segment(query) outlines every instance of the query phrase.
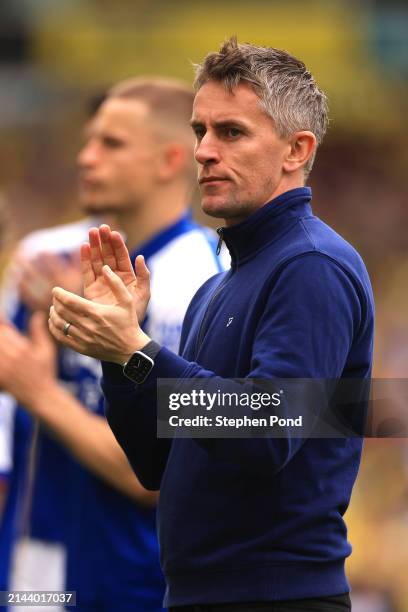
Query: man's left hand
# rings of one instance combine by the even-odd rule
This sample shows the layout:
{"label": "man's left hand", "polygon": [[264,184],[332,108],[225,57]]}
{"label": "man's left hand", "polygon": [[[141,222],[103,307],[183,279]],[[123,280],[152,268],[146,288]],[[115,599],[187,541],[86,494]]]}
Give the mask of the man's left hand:
{"label": "man's left hand", "polygon": [[78,352],[100,360],[113,362],[122,365],[127,361],[134,352],[144,347],[151,340],[140,328],[132,296],[122,280],[108,265],[104,265],[102,270],[105,281],[115,298],[114,303],[108,304],[93,302],[57,287],[53,291],[53,305],[50,310],[49,328],[53,336],[64,345]]}

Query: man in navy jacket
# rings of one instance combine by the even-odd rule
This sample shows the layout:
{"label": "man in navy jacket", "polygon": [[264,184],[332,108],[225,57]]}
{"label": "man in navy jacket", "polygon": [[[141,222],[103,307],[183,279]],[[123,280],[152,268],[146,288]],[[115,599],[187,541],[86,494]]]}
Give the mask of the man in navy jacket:
{"label": "man in navy jacket", "polygon": [[[361,459],[362,441],[356,437],[313,439],[294,436],[232,439],[156,438],[156,387],[158,378],[200,378],[220,384],[231,378],[265,379],[288,378],[333,379],[370,377],[373,339],[373,300],[369,279],[361,258],[349,244],[311,213],[311,190],[304,185],[327,125],[327,101],[303,63],[283,51],[240,44],[232,38],[216,53],[211,53],[197,69],[193,122],[203,211],[226,222],[219,234],[231,253],[232,270],[214,276],[200,288],[190,305],[184,321],[179,357],[159,345],[139,328],[149,299],[149,274],[142,257],[137,258],[135,277],[121,237],[106,226],[90,232],[90,244],[82,249],[85,299],[56,288],[49,327],[56,338],[74,349],[104,360],[104,389],[109,423],[141,482],[149,489],[161,489],[158,521],[162,565],[167,581],[166,605],[173,609],[206,610],[334,611],[351,609],[343,563],[351,551],[343,519]],[[98,303],[97,288],[103,285],[111,296],[109,302]]]}

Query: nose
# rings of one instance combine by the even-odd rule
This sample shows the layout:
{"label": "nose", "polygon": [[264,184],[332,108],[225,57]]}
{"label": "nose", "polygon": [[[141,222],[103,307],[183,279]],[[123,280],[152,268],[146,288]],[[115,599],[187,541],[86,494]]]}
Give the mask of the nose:
{"label": "nose", "polygon": [[88,168],[93,166],[97,163],[98,155],[98,148],[94,142],[88,141],[82,148],[79,152],[77,158],[77,163],[79,167],[83,169]]}
{"label": "nose", "polygon": [[221,159],[219,147],[217,144],[216,140],[209,132],[205,132],[207,133],[197,142],[195,149],[195,158],[198,163],[202,165],[216,164],[220,162]]}

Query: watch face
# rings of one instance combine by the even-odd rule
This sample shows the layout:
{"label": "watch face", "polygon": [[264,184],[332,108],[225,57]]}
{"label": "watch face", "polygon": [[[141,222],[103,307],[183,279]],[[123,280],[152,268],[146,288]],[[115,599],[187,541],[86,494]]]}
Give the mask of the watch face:
{"label": "watch face", "polygon": [[132,364],[132,368],[138,369],[142,363],[142,361],[139,356],[140,355],[135,354],[133,355],[134,359],[134,360]]}
{"label": "watch face", "polygon": [[123,372],[129,379],[138,384],[140,384],[144,382],[151,371],[154,365],[154,361],[150,357],[139,351],[136,351],[132,356],[123,368]]}

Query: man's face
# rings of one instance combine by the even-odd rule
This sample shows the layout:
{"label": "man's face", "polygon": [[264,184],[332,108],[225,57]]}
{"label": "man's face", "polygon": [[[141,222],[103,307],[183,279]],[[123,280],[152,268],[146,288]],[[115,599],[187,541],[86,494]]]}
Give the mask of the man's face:
{"label": "man's face", "polygon": [[198,178],[202,199],[202,210],[211,216],[225,218],[228,226],[239,222],[285,190],[281,184],[284,175],[283,166],[284,160],[290,149],[289,141],[277,136],[271,119],[260,106],[260,100],[249,85],[241,83],[230,94],[223,85],[215,81],[209,81],[202,86],[196,95],[193,109],[192,126],[196,136],[195,158],[199,165]]}
{"label": "man's face", "polygon": [[151,124],[151,119],[148,108],[142,101],[118,99],[110,99],[103,104],[89,124],[86,135],[86,142],[78,156],[78,163],[80,171],[79,194],[83,209],[90,213],[115,213],[139,207],[150,198],[157,184],[157,154],[159,145],[155,140]]}

